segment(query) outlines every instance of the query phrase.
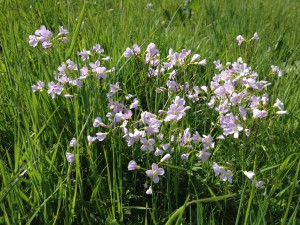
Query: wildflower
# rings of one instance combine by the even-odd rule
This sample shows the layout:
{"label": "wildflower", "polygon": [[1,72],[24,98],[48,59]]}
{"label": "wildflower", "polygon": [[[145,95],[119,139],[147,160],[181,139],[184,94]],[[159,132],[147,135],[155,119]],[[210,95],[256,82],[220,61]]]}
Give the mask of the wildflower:
{"label": "wildflower", "polygon": [[152,139],[147,140],[146,138],[143,138],[139,141],[142,143],[141,150],[143,151],[147,150],[152,151],[154,150],[153,145],[155,142],[155,141],[156,140]]}
{"label": "wildflower", "polygon": [[70,147],[76,147],[77,146],[77,142],[76,138],[72,138],[72,140],[70,142]]}
{"label": "wildflower", "polygon": [[255,32],[253,38],[253,39],[258,40],[259,40],[259,36],[258,36],[257,32]]}
{"label": "wildflower", "polygon": [[127,58],[132,56],[133,55],[133,51],[129,48],[126,48],[125,52],[123,54],[124,57],[128,57]]}
{"label": "wildflower", "polygon": [[220,60],[215,61],[213,62],[215,65],[216,69],[221,70],[223,69],[223,66],[220,62]]}
{"label": "wildflower", "polygon": [[73,163],[75,161],[74,154],[67,152],[66,154],[66,158],[69,163]]}
{"label": "wildflower", "polygon": [[276,102],[273,106],[274,107],[278,107],[276,108],[280,109],[280,111],[284,111],[284,105],[277,97]]}
{"label": "wildflower", "polygon": [[43,24],[38,31],[37,29],[35,32],[35,35],[39,35],[38,39],[39,41],[45,43],[43,42],[47,42],[49,43],[53,35],[53,33],[51,31],[47,30],[45,26]]}
{"label": "wildflower", "polygon": [[147,189],[146,194],[148,195],[152,195],[152,191],[153,193],[152,188],[151,186]]}
{"label": "wildflower", "polygon": [[129,108],[132,109],[139,107],[138,106],[138,100],[135,98],[131,104]]}
{"label": "wildflower", "polygon": [[248,129],[246,129],[244,130],[247,137],[251,136],[250,135],[250,130]]}
{"label": "wildflower", "polygon": [[160,162],[164,162],[170,159],[171,157],[171,156],[168,152],[160,161]]}
{"label": "wildflower", "polygon": [[105,133],[104,133],[98,132],[100,133],[96,133],[98,141],[102,141],[106,138],[107,134]]}
{"label": "wildflower", "polygon": [[140,47],[136,44],[134,44],[133,47],[133,53],[136,55],[140,53]]}
{"label": "wildflower", "polygon": [[63,90],[63,88],[59,83],[55,84],[54,82],[50,82],[49,84],[48,82],[48,94],[51,94],[53,100],[56,96],[56,95],[60,95]]}
{"label": "wildflower", "polygon": [[207,60],[205,59],[204,59],[200,61],[199,60],[198,65],[203,66],[205,66],[207,64]]}
{"label": "wildflower", "polygon": [[70,59],[66,60],[66,61],[68,65],[67,67],[70,71],[71,70],[77,71],[77,64],[76,64],[72,61]]}
{"label": "wildflower", "polygon": [[90,53],[90,51],[87,51],[84,49],[83,48],[82,52],[78,52],[78,56],[81,56],[81,58],[83,61],[87,61],[85,60],[89,59]]}
{"label": "wildflower", "polygon": [[220,177],[222,181],[229,181],[227,182],[232,183],[232,178],[233,174],[231,170],[227,170],[226,172],[224,169],[224,172],[222,172]]}
{"label": "wildflower", "polygon": [[69,33],[68,30],[64,29],[63,26],[59,26],[59,34],[57,35],[63,36]]}
{"label": "wildflower", "polygon": [[131,160],[128,164],[128,170],[135,170],[140,168],[141,167],[137,165],[137,163],[133,160]]}
{"label": "wildflower", "polygon": [[214,161],[213,165],[213,169],[215,173],[215,176],[218,176],[221,172],[221,174],[225,172],[225,170],[216,163]]}
{"label": "wildflower", "polygon": [[255,173],[251,171],[243,171],[243,172],[250,180],[254,180],[253,179],[255,175]]}
{"label": "wildflower", "polygon": [[37,83],[37,85],[33,85],[32,88],[33,92],[40,91],[40,92],[43,91],[44,86],[44,82],[43,82],[39,80]]}
{"label": "wildflower", "polygon": [[93,127],[98,127],[102,124],[102,120],[101,117],[96,117],[93,124]]}
{"label": "wildflower", "polygon": [[264,186],[265,182],[261,181],[254,181],[254,184],[256,187],[261,189],[265,187]]}
{"label": "wildflower", "polygon": [[185,153],[181,155],[181,159],[187,160],[189,156],[189,154]]}
{"label": "wildflower", "polygon": [[97,138],[98,137],[93,137],[88,135],[87,138],[89,143],[90,143],[94,142]]}
{"label": "wildflower", "polygon": [[243,36],[239,35],[236,37],[236,39],[239,46],[240,46],[244,40]]}
{"label": "wildflower", "polygon": [[92,47],[91,51],[96,53],[100,54],[104,52],[104,49],[101,48],[100,44],[96,44],[98,45]]}
{"label": "wildflower", "polygon": [[192,63],[199,60],[200,59],[200,55],[198,54],[194,54],[191,60],[191,64]]}
{"label": "wildflower", "polygon": [[152,166],[152,170],[147,170],[146,173],[148,177],[152,177],[152,179],[154,183],[158,183],[159,181],[159,175],[163,175],[164,174],[164,170],[163,168],[159,168],[157,164],[153,163]]}
{"label": "wildflower", "polygon": [[214,144],[213,139],[210,135],[207,136],[205,135],[204,134],[202,139],[203,147],[204,151],[210,148],[214,148]]}
{"label": "wildflower", "polygon": [[206,162],[209,157],[210,157],[211,153],[204,151],[200,151],[198,155],[198,158],[204,162]]}
{"label": "wildflower", "polygon": [[163,154],[163,150],[162,150],[158,148],[157,147],[155,153],[154,151],[155,156],[161,156]]}
{"label": "wildflower", "polygon": [[268,112],[264,110],[255,109],[251,112],[253,112],[253,117],[256,118],[263,118],[267,116],[268,116]]}
{"label": "wildflower", "polygon": [[272,72],[279,74],[278,75],[278,77],[281,77],[283,75],[283,71],[278,68],[280,67],[272,65],[271,64]]}
{"label": "wildflower", "polygon": [[36,47],[38,43],[38,40],[36,36],[34,35],[29,35],[29,45],[33,47]]}

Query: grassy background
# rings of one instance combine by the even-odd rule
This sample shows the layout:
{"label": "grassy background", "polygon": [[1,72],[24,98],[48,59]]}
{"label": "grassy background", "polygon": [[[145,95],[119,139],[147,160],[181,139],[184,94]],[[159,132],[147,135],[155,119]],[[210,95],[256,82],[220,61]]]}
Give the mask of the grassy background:
{"label": "grassy background", "polygon": [[[109,78],[103,87],[90,83],[80,91],[80,97],[70,101],[59,97],[54,101],[45,93],[33,94],[30,87],[38,80],[51,81],[55,70],[64,60],[71,43],[46,51],[28,46],[28,36],[43,24],[50,30],[57,32],[58,26],[63,25],[69,32],[72,40],[84,2],[80,1],[0,1],[0,22],[1,26],[0,41],[0,188],[0,224],[165,224],[175,209],[180,208],[183,213],[179,218],[183,224],[242,224],[247,216],[249,224],[295,224],[299,223],[299,179],[298,175],[300,159],[299,148],[300,93],[299,89],[300,55],[300,2],[291,0],[239,1],[235,0],[213,1],[153,1],[150,8],[146,7],[147,1],[86,1],[86,9],[75,47],[70,58],[77,60],[76,52],[99,43],[112,58],[109,66],[115,66],[117,73]],[[211,62],[218,59],[233,62],[240,56],[259,73],[261,80],[268,75],[271,65],[277,65],[286,72],[283,78],[267,77],[273,84],[270,90],[271,103],[279,97],[289,112],[286,117],[273,118],[259,125],[256,139],[244,144],[248,157],[242,166],[236,158],[237,167],[251,169],[257,164],[257,174],[266,181],[268,198],[263,197],[262,192],[253,191],[249,182],[237,174],[235,178],[241,181],[229,189],[224,183],[217,183],[209,166],[202,171],[187,175],[179,174],[179,180],[173,178],[179,171],[169,172],[164,183],[160,184],[159,192],[151,197],[146,196],[142,185],[145,181],[143,176],[127,172],[127,164],[132,155],[132,149],[125,146],[119,133],[112,134],[110,139],[100,144],[88,145],[86,135],[94,131],[92,121],[98,115],[105,117],[107,110],[106,93],[108,89],[107,84],[120,81],[128,92],[134,92],[141,100],[152,90],[145,90],[137,75],[137,69],[132,62],[127,62],[121,56],[125,48],[137,43],[145,47],[153,41],[164,56],[171,47],[177,51],[183,48],[192,49],[210,62],[199,79],[199,83],[208,85],[215,72]],[[190,193],[190,200],[225,195],[236,192],[235,197],[220,202],[199,202],[188,205],[184,211],[181,207]],[[258,32],[260,39],[256,45],[246,50],[237,46],[235,38],[239,34],[251,38],[254,32]],[[65,159],[65,153],[69,148],[69,142],[75,135],[81,143],[76,150],[76,163],[69,165]],[[196,130],[203,123],[190,117],[181,127],[191,126]],[[233,144],[225,142],[221,149],[231,156],[236,151]],[[222,160],[224,155],[215,153],[214,161]],[[144,110],[153,110],[149,101]]]}

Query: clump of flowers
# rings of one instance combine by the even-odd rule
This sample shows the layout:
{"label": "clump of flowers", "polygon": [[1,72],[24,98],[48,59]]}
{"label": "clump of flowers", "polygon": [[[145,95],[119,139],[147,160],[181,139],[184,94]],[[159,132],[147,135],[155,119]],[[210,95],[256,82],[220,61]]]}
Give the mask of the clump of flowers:
{"label": "clump of flowers", "polygon": [[[196,164],[200,165],[207,164],[222,181],[232,183],[234,176],[234,167],[227,163],[222,166],[213,161],[213,153],[220,140],[228,138],[238,139],[242,136],[248,138],[253,134],[248,122],[250,120],[257,122],[264,119],[274,112],[273,108],[278,109],[274,114],[288,114],[279,98],[271,108],[267,88],[272,84],[267,81],[258,79],[258,74],[239,57],[236,62],[223,63],[219,60],[214,61],[216,72],[211,81],[209,86],[198,84],[195,78],[185,72],[191,68],[195,70],[205,67],[208,62],[197,53],[193,54],[191,50],[182,49],[179,53],[170,48],[167,58],[162,58],[160,52],[154,43],[150,43],[143,52],[138,44],[134,44],[132,48],[127,47],[123,54],[125,58],[136,58],[136,62],[140,63],[139,67],[144,69],[144,79],[156,79],[158,85],[155,89],[155,95],[161,95],[166,101],[163,106],[152,112],[144,109],[136,93],[128,93],[121,83],[108,83],[109,90],[106,94],[107,108],[106,115],[100,115],[93,119],[93,127],[99,129],[86,137],[91,144],[97,140],[101,142],[110,137],[112,131],[120,131],[124,140],[128,147],[134,147],[140,150],[139,155],[146,155],[149,161],[145,162],[137,158],[130,160],[127,167],[129,171],[144,171],[145,178],[156,184],[162,179],[168,165],[180,162],[184,165],[192,166]],[[107,70],[106,62],[110,60],[109,56],[104,55],[104,51],[99,44],[87,50],[83,50],[77,53],[82,62],[77,64],[70,59],[60,65],[54,75],[55,82],[49,82],[47,91],[53,99],[64,93],[66,98],[72,97],[72,87],[82,87],[86,78],[91,77],[101,81],[107,79],[114,69]],[[212,112],[217,114],[217,119],[205,133],[181,125],[188,115],[195,113],[191,110],[195,105],[201,107],[208,106]],[[42,31],[36,32],[39,36],[38,41],[50,42],[52,35],[43,27]],[[44,90],[45,86],[44,82],[38,81],[32,88],[33,92],[40,92]],[[75,156],[71,153],[67,153],[67,162],[73,162]],[[253,181],[254,172],[243,172],[249,179]],[[239,34],[237,41],[239,45],[247,41]],[[76,147],[77,139],[71,139],[70,147]],[[264,181],[254,181],[257,187],[263,187]],[[146,194],[153,194],[153,184],[147,189]],[[255,33],[251,40],[259,40],[258,34]],[[273,72],[278,72],[278,68],[272,67]],[[30,45],[36,47],[34,40]]]}
{"label": "clump of flowers", "polygon": [[52,47],[52,41],[57,40],[61,43],[65,43],[67,42],[67,38],[66,36],[68,33],[68,31],[61,26],[59,28],[59,32],[57,36],[53,38],[53,33],[49,30],[47,29],[45,25],[41,25],[40,28],[35,31],[35,35],[29,35],[29,45],[33,47],[36,47],[40,42],[42,46],[42,47],[46,49]]}

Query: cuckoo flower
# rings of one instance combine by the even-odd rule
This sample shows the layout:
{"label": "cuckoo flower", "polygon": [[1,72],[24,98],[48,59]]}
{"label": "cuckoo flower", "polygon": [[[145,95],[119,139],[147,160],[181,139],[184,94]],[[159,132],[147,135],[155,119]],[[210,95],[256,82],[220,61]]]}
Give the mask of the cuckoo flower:
{"label": "cuckoo flower", "polygon": [[148,177],[152,177],[152,179],[154,183],[158,183],[159,181],[159,176],[164,174],[164,170],[163,168],[159,168],[157,164],[153,163],[152,166],[152,170],[147,170],[146,173]]}

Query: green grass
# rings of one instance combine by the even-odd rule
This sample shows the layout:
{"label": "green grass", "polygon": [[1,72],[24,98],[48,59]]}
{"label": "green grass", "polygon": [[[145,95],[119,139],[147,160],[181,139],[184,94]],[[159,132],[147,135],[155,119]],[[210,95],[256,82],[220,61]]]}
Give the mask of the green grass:
{"label": "green grass", "polygon": [[[151,8],[146,7],[147,1],[34,1],[18,1],[0,0],[0,78],[0,224],[197,224],[300,224],[299,204],[300,126],[300,91],[299,87],[300,57],[300,3],[292,0],[239,1],[235,0],[207,1],[154,1]],[[124,50],[137,42],[144,50],[150,42],[155,42],[163,57],[167,55],[169,48],[179,51],[183,48],[189,49],[207,59],[208,65],[202,70],[185,71],[183,81],[192,76],[197,85],[208,85],[216,72],[212,61],[220,59],[224,64],[228,61],[234,62],[240,55],[258,74],[261,79],[268,79],[272,84],[268,91],[271,102],[275,102],[277,97],[283,102],[289,114],[285,116],[272,117],[252,125],[255,131],[252,140],[228,140],[218,143],[209,162],[200,166],[187,164],[183,166],[173,159],[174,167],[165,165],[166,173],[158,184],[153,186],[154,192],[152,196],[146,195],[143,185],[148,178],[141,172],[126,171],[130,159],[141,157],[139,162],[145,162],[145,167],[150,168],[149,155],[141,155],[138,146],[128,147],[119,129],[113,129],[104,142],[89,144],[86,136],[97,132],[92,125],[96,115],[104,118],[108,111],[106,94],[109,90],[109,84],[119,81],[124,92],[135,94],[142,103],[143,109],[154,113],[164,105],[168,96],[156,95],[154,91],[158,84],[163,85],[166,80],[147,80],[137,64],[122,57]],[[54,100],[46,93],[32,93],[31,86],[39,80],[49,82],[53,80],[53,73],[62,62],[69,58],[78,62],[77,52],[89,48],[99,42],[112,60],[106,64],[108,68],[115,67],[117,72],[109,75],[107,80],[100,85],[92,80],[84,85],[72,100],[59,97]],[[57,46],[51,49],[33,48],[28,45],[28,36],[43,24],[56,34],[60,24],[69,30],[69,42],[64,46]],[[166,136],[189,127],[193,132],[197,130],[202,134],[209,134],[210,122],[215,121],[215,115],[204,105],[192,105],[193,113],[175,127],[170,126]],[[220,181],[215,177],[210,163],[230,161],[235,167],[232,186]],[[242,173],[242,170],[254,170],[261,181],[266,181],[266,191],[255,189]],[[246,48],[236,45],[236,36],[252,37],[257,31],[261,40]],[[278,65],[285,73],[284,77],[269,76],[271,65]],[[65,158],[66,150],[75,153],[75,163],[69,164]],[[68,144],[73,137],[77,138],[79,146],[72,150]],[[133,117],[138,118],[139,110]]]}

